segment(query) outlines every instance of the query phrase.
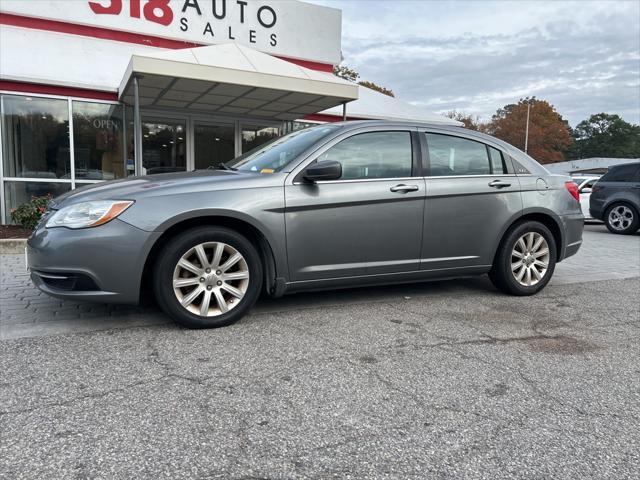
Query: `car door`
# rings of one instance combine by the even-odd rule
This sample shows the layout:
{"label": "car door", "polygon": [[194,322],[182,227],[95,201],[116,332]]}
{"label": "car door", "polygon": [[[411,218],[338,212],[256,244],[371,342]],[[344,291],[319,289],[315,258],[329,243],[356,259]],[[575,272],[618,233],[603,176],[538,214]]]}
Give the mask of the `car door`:
{"label": "car door", "polygon": [[[419,163],[420,151],[416,130],[407,128],[370,129],[351,131],[325,145],[291,174],[285,186],[285,210],[287,245],[290,278],[294,281],[303,281],[419,270],[425,187]],[[336,160],[342,165],[342,177],[336,180],[311,183],[303,179],[303,171],[310,163]]]}
{"label": "car door", "polygon": [[636,164],[617,166],[610,171],[610,173],[603,177],[603,182],[598,185],[607,190],[607,200],[609,204],[613,201],[623,201],[627,200],[636,205],[638,203],[636,199],[638,194],[638,187],[640,187],[640,171]]}
{"label": "car door", "polygon": [[505,227],[523,209],[518,177],[507,169],[506,155],[497,148],[483,143],[472,137],[459,136],[437,131],[426,131],[421,134],[425,163],[427,197],[426,195],[421,269],[428,270],[490,265]]}

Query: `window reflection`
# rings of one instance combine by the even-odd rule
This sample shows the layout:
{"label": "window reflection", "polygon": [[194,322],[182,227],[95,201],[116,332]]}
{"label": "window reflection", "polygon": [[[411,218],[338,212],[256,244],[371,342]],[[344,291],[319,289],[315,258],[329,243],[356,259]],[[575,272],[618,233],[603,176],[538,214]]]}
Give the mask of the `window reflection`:
{"label": "window reflection", "polygon": [[67,192],[71,189],[71,183],[39,182],[11,181],[4,181],[5,199],[6,203],[5,218],[9,221],[11,218],[10,214],[11,210],[29,201],[34,197],[40,197],[48,195],[55,197]]}
{"label": "window reflection", "polygon": [[243,124],[242,127],[242,152],[245,153],[265,143],[274,138],[276,138],[280,135],[278,127],[268,126],[247,125]]}
{"label": "window reflection", "polygon": [[73,101],[73,116],[75,177],[79,180],[109,180],[123,177],[125,170],[123,155],[123,128],[122,107],[117,105]]}
{"label": "window reflection", "polygon": [[312,127],[318,125],[317,123],[308,122],[294,121],[288,121],[283,123],[283,134],[287,134],[291,132]]}
{"label": "window reflection", "polygon": [[4,175],[8,177],[64,178],[70,174],[69,120],[68,111],[68,101],[25,96],[3,95],[2,99],[3,105],[2,130],[2,146],[4,169]]}

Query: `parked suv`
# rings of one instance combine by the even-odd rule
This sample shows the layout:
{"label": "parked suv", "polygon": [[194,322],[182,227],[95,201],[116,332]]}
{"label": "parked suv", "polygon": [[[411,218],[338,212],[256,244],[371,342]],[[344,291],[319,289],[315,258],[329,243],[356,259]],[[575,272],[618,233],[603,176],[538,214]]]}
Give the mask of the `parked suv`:
{"label": "parked suv", "polygon": [[592,217],[604,221],[610,232],[618,234],[633,234],[640,228],[640,162],[632,163],[614,166],[609,169],[607,173],[596,182],[592,189],[589,206],[589,210]]}
{"label": "parked suv", "polygon": [[420,281],[488,273],[498,289],[513,295],[534,295],[549,282],[557,262],[577,252],[582,242],[583,219],[576,185],[568,177],[553,175],[521,151],[495,138],[457,127],[371,121],[318,125],[274,140],[214,170],[161,174],[105,183],[76,190],[54,200],[28,243],[27,256],[33,282],[52,297],[136,304],[145,285],[151,287],[160,306],[179,323],[192,327],[213,327],[229,324],[246,314],[263,290],[273,296],[307,290]]}

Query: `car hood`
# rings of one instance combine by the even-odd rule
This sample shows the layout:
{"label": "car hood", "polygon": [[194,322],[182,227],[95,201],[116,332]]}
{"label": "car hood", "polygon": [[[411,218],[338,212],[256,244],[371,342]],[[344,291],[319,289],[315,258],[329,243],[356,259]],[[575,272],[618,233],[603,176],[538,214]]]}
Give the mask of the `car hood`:
{"label": "car hood", "polygon": [[233,188],[239,188],[242,182],[251,182],[265,176],[249,172],[240,172],[224,170],[198,170],[191,172],[169,173],[142,176],[94,184],[76,189],[55,198],[51,203],[51,208],[55,209],[80,202],[100,200],[134,200],[138,198],[147,197],[192,191]]}

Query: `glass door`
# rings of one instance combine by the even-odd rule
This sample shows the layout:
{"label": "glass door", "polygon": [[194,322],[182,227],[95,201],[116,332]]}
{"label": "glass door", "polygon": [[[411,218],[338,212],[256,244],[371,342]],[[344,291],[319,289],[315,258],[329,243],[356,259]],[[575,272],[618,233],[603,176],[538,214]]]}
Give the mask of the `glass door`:
{"label": "glass door", "polygon": [[194,168],[198,169],[214,168],[223,163],[235,158],[235,126],[232,124],[226,125],[205,123],[196,121],[193,128],[194,150]]}
{"label": "glass door", "polygon": [[158,121],[148,118],[143,118],[142,124],[143,144],[143,166],[147,174],[178,172],[185,171],[187,166],[186,133],[186,120],[175,119]]}

